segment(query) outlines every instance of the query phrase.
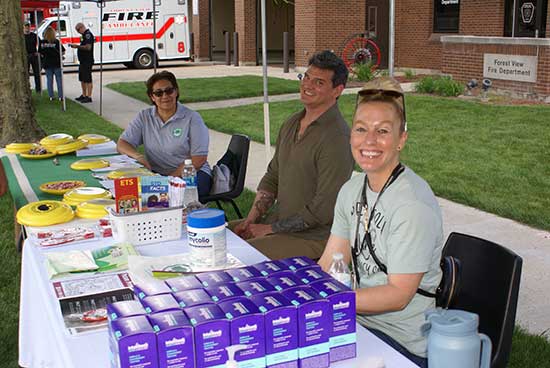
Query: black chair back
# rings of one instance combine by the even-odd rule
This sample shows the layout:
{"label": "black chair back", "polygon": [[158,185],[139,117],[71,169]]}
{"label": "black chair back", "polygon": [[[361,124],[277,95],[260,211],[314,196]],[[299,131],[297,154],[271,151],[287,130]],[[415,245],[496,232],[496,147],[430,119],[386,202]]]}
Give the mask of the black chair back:
{"label": "black chair back", "polygon": [[492,242],[472,236],[453,232],[449,236],[443,250],[443,256],[455,256],[462,262],[461,290],[450,308],[465,310],[479,315],[479,331],[489,336],[492,343],[492,368],[506,367],[508,362],[511,348],[518,298],[522,265],[522,258],[513,252],[504,247]]}
{"label": "black chair back", "polygon": [[231,165],[232,173],[235,177],[235,183],[231,190],[227,192],[200,197],[200,202],[205,204],[209,202],[215,201],[219,209],[223,209],[219,201],[230,202],[232,205],[239,218],[243,217],[234,200],[236,198],[241,194],[244,189],[244,185],[246,176],[248,158],[249,154],[250,140],[248,136],[239,134],[234,134],[231,138],[227,151],[234,160]]}

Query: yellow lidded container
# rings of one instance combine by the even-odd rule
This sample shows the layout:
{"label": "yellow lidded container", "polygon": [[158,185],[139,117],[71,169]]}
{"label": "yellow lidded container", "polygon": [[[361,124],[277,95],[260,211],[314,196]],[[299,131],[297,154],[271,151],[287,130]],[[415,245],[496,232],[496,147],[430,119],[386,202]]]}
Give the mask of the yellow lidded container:
{"label": "yellow lidded container", "polygon": [[59,154],[64,154],[73,152],[81,149],[87,146],[89,144],[85,141],[81,140],[77,139],[78,140],[71,141],[71,142],[56,146],[55,151]]}
{"label": "yellow lidded container", "polygon": [[58,201],[44,200],[46,201],[39,201],[30,203],[21,208],[17,213],[16,218],[19,224],[27,226],[41,227],[64,223],[74,219],[74,212],[68,204]]}
{"label": "yellow lidded container", "polygon": [[57,133],[44,137],[41,141],[40,139],[40,144],[44,146],[56,146],[60,145],[73,141],[73,137],[70,135],[63,133]]}
{"label": "yellow lidded container", "polygon": [[78,139],[87,141],[89,145],[104,143],[111,141],[111,139],[103,135],[97,134],[83,134],[78,137]]}
{"label": "yellow lidded container", "polygon": [[115,179],[132,177],[143,176],[154,176],[155,174],[149,170],[145,168],[127,168],[125,169],[120,169],[112,171],[107,174],[107,178],[112,180]]}
{"label": "yellow lidded container", "polygon": [[91,199],[91,200],[79,203],[76,208],[76,216],[87,219],[97,219],[102,218],[108,215],[107,207],[116,205],[114,199]]}
{"label": "yellow lidded container", "polygon": [[5,150],[6,153],[13,153],[17,154],[27,152],[31,149],[38,145],[34,143],[13,143],[6,145]]}
{"label": "yellow lidded container", "polygon": [[111,199],[111,193],[103,188],[93,187],[80,187],[72,190],[64,194],[63,201],[64,202],[72,206],[77,206],[79,203],[99,198],[104,199]]}
{"label": "yellow lidded container", "polygon": [[74,162],[70,165],[71,169],[76,170],[88,170],[107,167],[110,165],[109,161],[103,159],[93,158],[90,158],[86,159],[82,159]]}

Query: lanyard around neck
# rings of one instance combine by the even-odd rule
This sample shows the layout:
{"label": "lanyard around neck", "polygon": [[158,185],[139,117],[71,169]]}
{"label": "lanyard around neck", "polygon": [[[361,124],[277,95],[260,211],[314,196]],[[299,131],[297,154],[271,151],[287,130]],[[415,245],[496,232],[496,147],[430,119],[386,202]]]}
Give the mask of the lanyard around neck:
{"label": "lanyard around neck", "polygon": [[[379,193],[369,215],[368,221],[365,225],[365,235],[359,246],[359,224],[360,224],[363,211],[368,212],[368,205],[366,192],[368,184],[368,177],[365,173],[365,177],[361,194],[361,200],[356,208],[357,220],[354,245],[352,251],[352,259],[355,276],[355,280],[358,286],[359,284],[360,278],[358,270],[357,258],[363,250],[366,243],[370,243],[369,228],[374,215],[374,210],[380,198],[384,192],[403,172],[405,168],[400,162],[392,172]],[[378,260],[376,263],[379,264]]]}

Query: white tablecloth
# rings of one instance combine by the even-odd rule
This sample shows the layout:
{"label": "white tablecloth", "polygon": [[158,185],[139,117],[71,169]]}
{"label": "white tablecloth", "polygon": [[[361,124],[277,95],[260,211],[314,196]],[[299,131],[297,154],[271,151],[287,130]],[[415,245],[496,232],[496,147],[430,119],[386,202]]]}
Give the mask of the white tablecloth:
{"label": "white tablecloth", "polygon": [[[75,336],[71,336],[66,332],[58,302],[47,276],[44,261],[44,252],[77,249],[88,249],[115,243],[112,239],[101,242],[97,241],[71,245],[51,250],[41,250],[27,241],[23,248],[21,278],[20,317],[19,318],[19,363],[22,367],[93,368],[109,368],[109,356],[108,335],[106,330]],[[357,324],[357,358],[332,364],[331,367],[342,368],[362,368],[369,357],[380,357],[384,359],[386,368],[400,368],[417,367],[413,363],[365,329]],[[228,230],[227,235],[228,251],[247,264],[262,262],[266,258]],[[145,245],[137,247],[139,253],[148,256],[182,253],[187,251],[187,241],[185,239],[178,241],[173,241],[152,245]]]}

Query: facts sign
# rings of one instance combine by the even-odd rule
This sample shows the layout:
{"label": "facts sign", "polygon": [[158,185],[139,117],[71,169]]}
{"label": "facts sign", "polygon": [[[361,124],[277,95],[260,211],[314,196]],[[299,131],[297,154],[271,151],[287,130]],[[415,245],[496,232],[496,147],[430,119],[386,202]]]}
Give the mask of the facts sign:
{"label": "facts sign", "polygon": [[537,56],[514,55],[494,54],[484,54],[483,76],[486,78],[528,82],[536,83],[537,78],[537,67],[538,61]]}

